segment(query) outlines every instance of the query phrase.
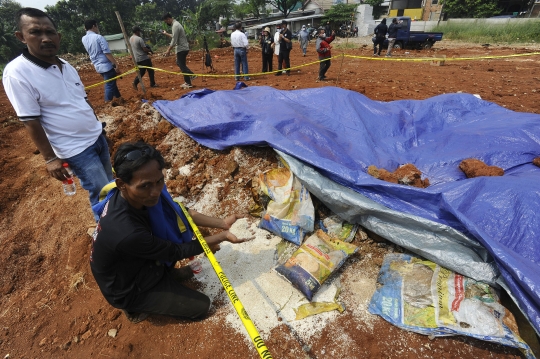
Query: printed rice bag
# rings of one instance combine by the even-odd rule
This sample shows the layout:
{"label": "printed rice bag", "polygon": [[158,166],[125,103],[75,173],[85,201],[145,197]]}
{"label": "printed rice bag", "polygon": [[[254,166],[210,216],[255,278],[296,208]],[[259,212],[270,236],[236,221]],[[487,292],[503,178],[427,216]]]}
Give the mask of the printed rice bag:
{"label": "printed rice bag", "polygon": [[356,252],[358,248],[351,244],[331,238],[321,230],[317,230],[315,234],[311,235],[292,255],[285,263],[276,267],[276,271],[285,277],[296,288],[302,292],[309,301],[329,276],[340,267],[350,255]]}
{"label": "printed rice bag", "polygon": [[466,335],[479,339],[518,348],[529,358],[534,358],[529,347],[519,336],[517,325],[512,314],[501,305],[496,290],[488,285],[443,268],[432,262],[404,254],[389,254],[385,256],[378,280],[381,285],[374,294],[369,305],[369,312],[380,316],[398,327],[425,335],[441,336],[456,335]]}
{"label": "printed rice bag", "polygon": [[293,174],[286,168],[277,168],[258,175],[258,192],[268,196],[270,200],[267,205],[266,211],[263,212],[259,227],[266,229],[279,236],[295,244],[300,245],[306,233],[313,232],[314,228],[314,207],[309,192]]}

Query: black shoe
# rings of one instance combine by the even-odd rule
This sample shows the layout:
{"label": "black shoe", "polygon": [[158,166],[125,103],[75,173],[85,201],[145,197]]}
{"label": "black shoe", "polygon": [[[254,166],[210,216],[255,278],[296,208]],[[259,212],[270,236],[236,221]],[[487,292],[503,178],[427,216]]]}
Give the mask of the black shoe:
{"label": "black shoe", "polygon": [[275,76],[281,76],[282,74],[280,69],[279,72],[277,72],[276,71]]}
{"label": "black shoe", "polygon": [[154,84],[149,87],[154,88],[159,87],[159,85],[155,84]]}
{"label": "black shoe", "polygon": [[133,312],[131,313],[126,310],[122,310],[122,311],[126,316],[128,320],[132,323],[136,324],[141,322],[148,318],[149,314],[145,313],[137,313]]}
{"label": "black shoe", "polygon": [[138,87],[136,83],[132,83],[132,85],[134,89],[134,90],[138,91]]}

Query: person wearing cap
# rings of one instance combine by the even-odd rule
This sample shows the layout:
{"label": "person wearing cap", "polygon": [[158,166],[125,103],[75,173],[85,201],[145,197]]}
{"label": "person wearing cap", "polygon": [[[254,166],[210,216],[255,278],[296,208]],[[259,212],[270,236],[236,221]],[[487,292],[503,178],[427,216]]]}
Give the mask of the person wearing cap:
{"label": "person wearing cap", "polygon": [[247,58],[247,51],[249,47],[248,39],[243,31],[242,33],[242,25],[240,21],[235,24],[235,31],[231,35],[231,44],[234,50],[235,77],[236,82],[240,80],[240,65],[242,65],[242,69],[244,74],[244,80],[250,80],[249,76],[245,75],[249,74]]}
{"label": "person wearing cap", "polygon": [[[135,26],[131,29],[133,34],[129,39],[132,51],[133,58],[137,65],[141,66],[152,67],[152,62],[148,54],[153,54],[152,50],[146,45],[144,41],[141,37],[141,30],[139,26]],[[150,68],[149,69],[143,68],[139,68],[140,77],[142,78],[148,69],[148,74],[150,81],[150,87],[157,87],[154,77],[154,70]],[[136,76],[133,82],[133,86],[135,90],[138,90],[139,76]]]}
{"label": "person wearing cap", "polygon": [[[279,41],[280,45],[278,59],[278,70],[282,70],[284,64],[286,70],[286,74],[290,76],[290,52],[292,48],[292,35],[291,31],[287,27],[287,21],[283,20],[281,26],[281,30],[279,34]],[[283,72],[279,71],[274,75],[279,76]]]}
{"label": "person wearing cap", "polygon": [[335,38],[335,31],[332,32],[330,37],[326,37],[325,30],[324,28],[319,28],[319,36],[316,42],[316,50],[318,54],[320,62],[320,68],[319,72],[318,81],[323,81],[327,78],[325,75],[329,68],[331,64],[331,46],[329,45]]}
{"label": "person wearing cap", "polygon": [[270,33],[270,28],[266,27],[262,32],[259,43],[261,47],[262,51],[262,72],[272,72],[272,68],[273,48],[274,40]]}
{"label": "person wearing cap", "polygon": [[303,56],[306,56],[307,49],[309,41],[309,33],[308,33],[305,25],[302,25],[301,31],[299,32],[298,36],[300,43],[300,47],[303,53]]}

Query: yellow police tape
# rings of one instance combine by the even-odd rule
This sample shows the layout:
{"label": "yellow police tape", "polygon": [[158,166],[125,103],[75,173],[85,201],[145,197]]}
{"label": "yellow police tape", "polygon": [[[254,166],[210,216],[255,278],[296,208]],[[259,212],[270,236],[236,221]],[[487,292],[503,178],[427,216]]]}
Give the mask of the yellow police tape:
{"label": "yellow police tape", "polygon": [[261,358],[266,359],[271,359],[273,358],[271,354],[250,318],[248,314],[234,290],[232,285],[229,281],[212,252],[202,235],[183,204],[178,202],[177,202],[180,206],[202,247],[219,279],[227,294],[256,348]]}
{"label": "yellow police tape", "polygon": [[281,73],[283,71],[289,71],[331,60],[339,58],[351,58],[367,60],[382,61],[411,62],[445,61],[465,61],[491,59],[498,59],[518,57],[533,56],[540,55],[540,51],[531,53],[504,55],[498,55],[471,57],[460,57],[456,58],[452,57],[408,58],[384,57],[362,56],[348,55],[343,53],[329,58],[291,67],[286,69],[276,70],[269,72],[260,72],[248,74],[242,74],[242,76],[231,74],[217,75],[219,74],[198,74],[177,72],[165,70],[159,68],[144,66],[138,66],[113,78],[91,85],[85,87],[85,89],[89,89],[117,79],[129,74],[133,73],[141,69],[153,69],[151,70],[178,75],[204,77],[224,78],[229,77],[249,77],[258,76]]}

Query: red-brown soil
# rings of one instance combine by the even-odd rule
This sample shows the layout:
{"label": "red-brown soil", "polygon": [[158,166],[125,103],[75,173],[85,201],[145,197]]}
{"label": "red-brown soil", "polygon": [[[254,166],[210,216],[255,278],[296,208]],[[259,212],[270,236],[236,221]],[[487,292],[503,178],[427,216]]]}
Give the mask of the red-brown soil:
{"label": "red-brown soil", "polygon": [[412,164],[408,163],[397,168],[394,172],[390,172],[385,169],[381,168],[380,169],[373,165],[368,167],[368,174],[374,177],[383,181],[399,184],[407,185],[416,187],[420,188],[424,188],[428,187],[430,183],[428,178],[422,179],[422,175],[421,171]]}
{"label": "red-brown soil", "polygon": [[[60,183],[48,177],[42,157],[34,154],[35,148],[16,116],[2,88],[0,92],[0,168],[2,174],[0,178],[0,245],[0,356],[12,358],[215,358],[230,359],[259,357],[250,342],[220,319],[230,304],[225,301],[214,302],[210,319],[194,322],[155,317],[136,325],[132,324],[102,297],[89,269],[90,238],[86,232],[93,222],[86,195],[81,188],[73,198],[63,195]],[[265,85],[284,90],[326,86],[337,86],[359,92],[375,100],[423,99],[449,92],[469,92],[512,110],[538,113],[540,109],[540,57],[533,56],[507,59],[447,62],[442,67],[420,62],[372,61],[346,58],[333,60],[326,82],[316,82],[318,64],[291,71],[291,76],[253,76],[248,86]],[[104,105],[102,86],[89,89],[88,95],[98,115],[109,123],[109,132],[114,143],[113,151],[123,141],[145,140],[158,147],[164,154],[172,170],[167,173],[168,185],[172,192],[192,201],[196,200],[204,185],[216,177],[228,184],[218,190],[219,205],[206,211],[212,215],[220,216],[234,212],[248,212],[250,194],[249,178],[276,165],[276,157],[270,149],[250,147],[216,151],[201,146],[157,116],[148,105],[141,106],[143,97],[149,100],[164,99],[173,100],[188,92],[179,88],[183,78],[171,73],[156,72],[158,88],[149,89],[145,96],[131,87],[133,73],[118,81],[124,100]],[[345,312],[308,343],[304,343],[285,325],[278,325],[266,338],[266,343],[275,358],[519,358],[517,350],[464,337],[430,338],[399,329],[375,316],[373,330]],[[464,56],[503,55],[532,52],[532,48],[461,46],[443,41],[430,51],[395,51],[396,58],[444,55],[448,58]],[[345,267],[342,276],[353,276],[365,270],[364,265],[379,266],[391,246],[368,239],[362,244],[361,259]],[[232,48],[211,51],[217,75],[233,74]],[[201,76],[193,81],[197,89],[205,87],[216,90],[233,88],[235,83],[232,77]],[[88,63],[77,63],[85,86],[102,80]],[[302,57],[296,44],[291,56],[293,66],[316,61],[316,54],[311,43],[307,57]],[[202,53],[193,51],[188,57],[189,67],[196,73],[210,75],[203,66]],[[165,58],[157,55],[153,58],[154,66],[169,71],[178,72],[174,57]],[[253,48],[249,53],[250,69],[254,72],[261,68],[260,52]],[[372,47],[359,45],[348,54],[370,56]],[[179,175],[178,168],[190,163],[192,169],[189,181]],[[124,69],[131,68],[130,59],[124,56],[120,61]],[[332,51],[335,56],[340,53],[337,40]],[[114,338],[107,334],[111,328],[118,331]]]}
{"label": "red-brown soil", "polygon": [[467,178],[473,178],[483,176],[503,176],[505,171],[501,168],[496,166],[489,166],[480,160],[476,159],[469,158],[464,160],[460,163],[459,168],[463,171]]}

